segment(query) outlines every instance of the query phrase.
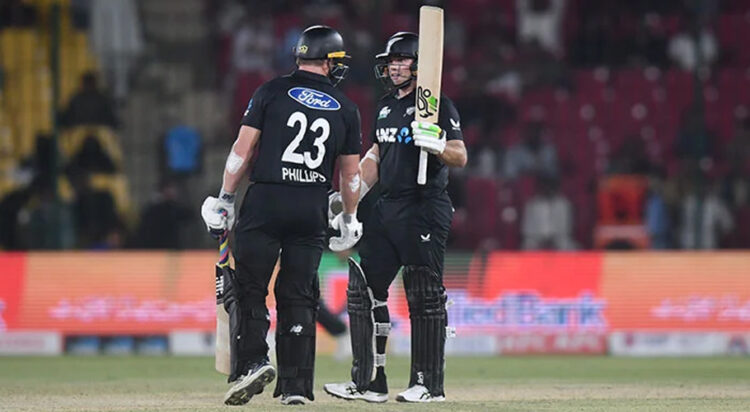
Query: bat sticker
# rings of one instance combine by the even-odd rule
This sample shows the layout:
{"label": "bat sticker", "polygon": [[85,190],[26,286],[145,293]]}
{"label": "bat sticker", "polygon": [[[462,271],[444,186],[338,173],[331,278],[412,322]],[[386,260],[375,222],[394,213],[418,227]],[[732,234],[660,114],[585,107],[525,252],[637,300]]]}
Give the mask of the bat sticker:
{"label": "bat sticker", "polygon": [[418,109],[420,118],[426,118],[433,115],[438,109],[438,99],[432,95],[432,91],[430,89],[424,88],[420,86],[417,91],[418,95],[417,109]]}

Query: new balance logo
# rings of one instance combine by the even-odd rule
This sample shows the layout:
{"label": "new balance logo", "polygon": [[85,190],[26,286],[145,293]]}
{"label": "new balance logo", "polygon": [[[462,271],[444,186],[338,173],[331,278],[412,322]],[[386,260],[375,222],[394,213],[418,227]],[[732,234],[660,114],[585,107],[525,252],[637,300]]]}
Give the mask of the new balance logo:
{"label": "new balance logo", "polygon": [[296,324],[290,328],[290,332],[294,334],[299,335],[302,333],[303,329],[302,325],[300,324]]}
{"label": "new balance logo", "polygon": [[453,129],[456,130],[460,130],[460,120],[457,121],[452,119],[449,119]]}
{"label": "new balance logo", "polygon": [[424,376],[423,372],[419,371],[418,373],[417,371],[417,383],[420,385],[424,385]]}
{"label": "new balance logo", "polygon": [[420,235],[420,238],[422,243],[430,242],[431,238],[431,234],[429,233],[425,235]]}

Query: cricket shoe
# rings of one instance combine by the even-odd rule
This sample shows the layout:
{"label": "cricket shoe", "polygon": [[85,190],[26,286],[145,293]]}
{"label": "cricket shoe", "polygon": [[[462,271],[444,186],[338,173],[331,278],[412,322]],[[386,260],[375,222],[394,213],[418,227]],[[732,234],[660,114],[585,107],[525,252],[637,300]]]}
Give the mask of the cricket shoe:
{"label": "cricket shoe", "polygon": [[433,396],[425,386],[421,385],[415,385],[402,392],[397,395],[396,400],[400,402],[413,402],[418,403],[437,402],[441,402],[445,401],[445,396]]}
{"label": "cricket shoe", "polygon": [[335,397],[347,400],[362,400],[373,403],[385,403],[388,399],[388,393],[381,393],[368,390],[364,392],[360,392],[352,381],[347,383],[342,383],[324,384],[324,390],[325,392]]}
{"label": "cricket shoe", "polygon": [[265,386],[272,382],[276,376],[276,369],[266,360],[250,365],[247,375],[241,376],[225,395],[224,402],[227,405],[242,405],[247,403],[253,396],[262,392]]}
{"label": "cricket shoe", "polygon": [[301,395],[297,395],[283,394],[281,398],[281,404],[286,405],[305,405],[307,402],[307,398]]}

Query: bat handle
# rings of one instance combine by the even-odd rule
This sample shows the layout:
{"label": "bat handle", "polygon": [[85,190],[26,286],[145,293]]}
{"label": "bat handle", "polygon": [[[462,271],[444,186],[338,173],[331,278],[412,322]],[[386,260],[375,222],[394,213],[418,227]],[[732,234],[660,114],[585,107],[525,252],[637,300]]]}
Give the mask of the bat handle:
{"label": "bat handle", "polygon": [[425,185],[427,178],[428,152],[423,149],[421,149],[420,153],[418,169],[417,183],[420,185]]}
{"label": "bat handle", "polygon": [[219,239],[219,259],[218,263],[220,267],[225,266],[229,264],[229,247],[228,236],[229,232],[225,230],[220,234]]}

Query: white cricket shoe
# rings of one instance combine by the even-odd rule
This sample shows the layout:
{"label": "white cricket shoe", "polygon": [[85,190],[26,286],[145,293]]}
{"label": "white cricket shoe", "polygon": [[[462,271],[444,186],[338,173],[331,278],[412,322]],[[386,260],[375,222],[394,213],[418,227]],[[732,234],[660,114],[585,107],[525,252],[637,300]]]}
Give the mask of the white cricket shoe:
{"label": "white cricket shoe", "polygon": [[363,393],[357,390],[356,384],[352,381],[347,383],[340,383],[324,384],[324,390],[325,392],[335,397],[347,400],[362,400],[373,403],[385,403],[388,399],[388,393],[383,393],[375,392],[368,390]]}
{"label": "white cricket shoe", "polygon": [[305,405],[307,401],[307,400],[308,399],[303,396],[299,395],[290,395],[284,394],[281,398],[281,404],[286,405]]}
{"label": "white cricket shoe", "polygon": [[397,395],[396,400],[400,402],[414,402],[418,403],[437,402],[441,402],[445,401],[445,396],[433,396],[425,386],[421,385],[415,385],[402,392]]}
{"label": "white cricket shoe", "polygon": [[225,405],[242,405],[247,403],[253,396],[262,392],[264,387],[273,381],[276,376],[276,369],[266,361],[255,364],[251,367],[249,372],[245,375],[240,377],[233,386],[229,389],[224,398]]}

